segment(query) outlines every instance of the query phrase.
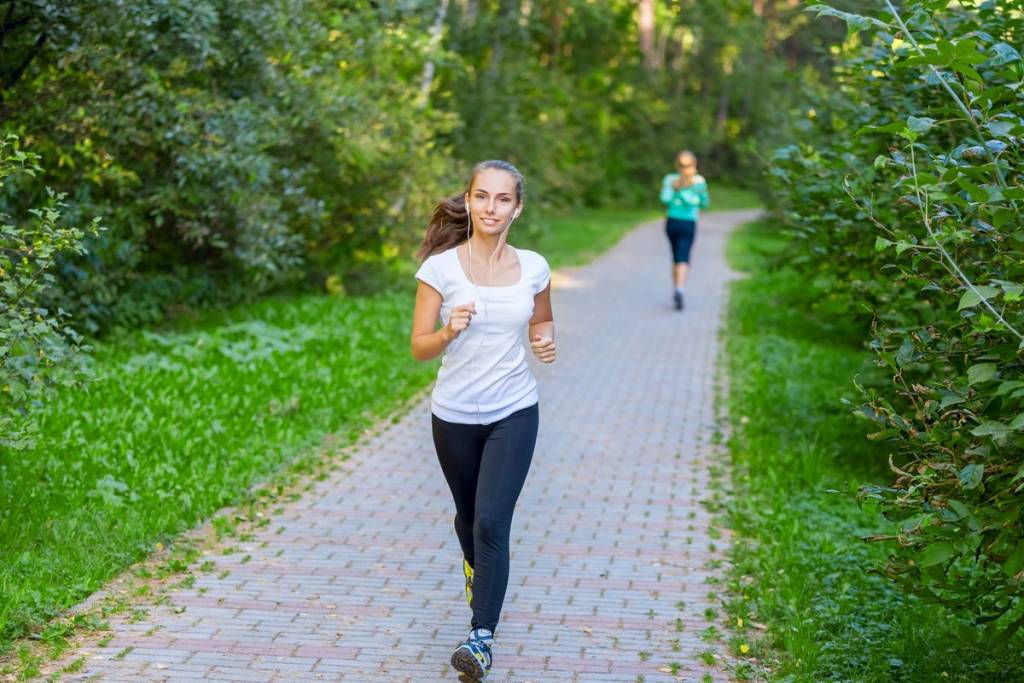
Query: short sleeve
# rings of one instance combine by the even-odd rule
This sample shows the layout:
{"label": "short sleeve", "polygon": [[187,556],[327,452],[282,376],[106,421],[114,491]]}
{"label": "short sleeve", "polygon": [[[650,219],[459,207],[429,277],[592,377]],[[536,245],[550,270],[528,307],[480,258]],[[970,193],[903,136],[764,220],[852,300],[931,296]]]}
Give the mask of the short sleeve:
{"label": "short sleeve", "polygon": [[550,283],[550,268],[545,258],[539,254],[535,254],[536,258],[536,269],[534,281],[535,285],[534,294],[535,295],[543,291]]}
{"label": "short sleeve", "polygon": [[440,293],[444,292],[441,276],[439,270],[436,256],[431,256],[425,260],[418,270],[415,275],[416,279],[425,283]]}

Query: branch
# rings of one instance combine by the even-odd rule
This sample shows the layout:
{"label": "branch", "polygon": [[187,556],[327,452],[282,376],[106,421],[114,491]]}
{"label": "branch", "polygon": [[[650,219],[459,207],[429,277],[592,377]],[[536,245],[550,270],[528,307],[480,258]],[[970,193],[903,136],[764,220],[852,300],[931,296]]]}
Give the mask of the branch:
{"label": "branch", "polygon": [[[977,121],[971,111],[963,102],[958,94],[954,92],[944,75],[933,65],[929,64],[928,67],[970,122],[974,129],[989,161],[993,166],[996,177],[1000,185],[1005,189],[1007,185],[999,165],[988,147],[984,142],[985,137],[981,131]],[[892,14],[910,42],[921,56],[925,56],[924,52],[893,5],[890,0],[886,0],[886,4]],[[1010,201],[1014,208],[1014,212],[1018,214],[1016,200]]]}
{"label": "branch", "polygon": [[31,62],[42,49],[48,38],[48,34],[43,31],[39,36],[30,52],[2,86],[0,88],[4,90],[9,89],[19,80]]}
{"label": "branch", "polygon": [[922,213],[923,222],[929,235],[938,248],[939,252],[946,260],[949,266],[966,287],[975,293],[986,308],[1009,330],[1020,340],[1024,343],[1024,336],[1005,319],[988,301],[977,289],[973,283],[967,277],[939,240],[931,225],[927,210],[928,205],[927,195],[922,199],[916,166],[916,157],[912,143],[910,147],[912,168],[914,173],[914,183],[915,191]]}

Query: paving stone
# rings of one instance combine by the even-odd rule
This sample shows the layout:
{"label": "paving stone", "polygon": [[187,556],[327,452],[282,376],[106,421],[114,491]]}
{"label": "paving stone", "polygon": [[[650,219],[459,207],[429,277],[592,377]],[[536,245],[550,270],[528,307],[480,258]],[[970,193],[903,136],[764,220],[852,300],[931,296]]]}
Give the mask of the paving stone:
{"label": "paving stone", "polygon": [[[729,539],[708,536],[709,461],[714,458],[716,366],[727,282],[734,276],[724,263],[724,241],[733,227],[754,217],[755,212],[724,212],[704,215],[699,226],[685,312],[671,310],[669,247],[660,222],[639,227],[591,265],[556,272],[553,289],[559,357],[553,366],[533,365],[540,382],[541,427],[533,464],[513,521],[511,579],[496,640],[493,681],[517,683],[671,681],[729,680],[725,669],[705,667],[697,656],[710,646],[699,637],[708,603],[710,559],[725,559]],[[104,649],[89,648],[84,670],[62,680],[202,681],[457,681],[448,663],[451,650],[467,633],[470,613],[463,599],[460,550],[452,527],[454,507],[433,452],[428,399],[424,399],[400,419],[358,446],[337,471],[275,517],[236,553],[203,557],[216,563],[216,572],[198,572],[193,586],[170,592],[171,608],[154,608],[138,623],[111,620],[112,638]],[[134,649],[120,660],[110,659],[131,645]],[[677,663],[676,676],[662,670]]]}

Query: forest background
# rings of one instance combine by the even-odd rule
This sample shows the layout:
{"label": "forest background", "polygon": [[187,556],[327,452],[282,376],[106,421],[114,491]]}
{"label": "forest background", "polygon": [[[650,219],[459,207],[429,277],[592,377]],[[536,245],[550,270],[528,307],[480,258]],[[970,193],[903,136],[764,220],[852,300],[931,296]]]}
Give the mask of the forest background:
{"label": "forest background", "polygon": [[[459,191],[473,162],[506,158],[526,173],[528,208],[516,228],[529,245],[557,238],[560,217],[576,216],[602,227],[615,210],[656,210],[655,189],[681,147],[695,151],[722,207],[727,185],[754,190],[776,211],[771,222],[742,237],[762,298],[738,289],[733,359],[752,355],[733,371],[737,391],[737,482],[757,470],[785,501],[739,484],[734,527],[755,541],[734,560],[764,583],[755,597],[736,576],[734,614],[741,624],[774,613],[773,642],[789,654],[787,668],[813,676],[904,676],[1013,671],[1000,657],[970,669],[962,649],[939,661],[910,654],[941,631],[970,651],[1008,653],[1019,639],[1024,551],[1020,449],[1022,431],[1020,178],[1021,2],[834,2],[830,8],[791,0],[274,0],[242,3],[225,0],[0,1],[0,357],[2,361],[0,485],[0,644],[31,633],[154,545],[227,503],[283,462],[301,440],[373,405],[384,385],[406,396],[429,375],[388,357],[360,356],[363,342],[389,348],[403,335],[413,253],[433,202]],[[835,496],[794,507],[794,490],[821,491],[826,483],[862,499],[864,510],[844,511],[827,540],[799,536],[800,522],[838,509]],[[861,535],[890,545],[874,555],[851,546],[827,584],[785,580],[833,569],[838,554],[814,554]],[[338,344],[362,370],[302,366],[311,344]],[[320,406],[299,387],[306,378],[345,387],[348,406]],[[845,353],[805,365],[821,348],[782,351],[773,334],[782,331]],[[228,395],[223,414],[258,414],[259,429],[200,419]],[[242,391],[211,388],[210,348]],[[196,420],[148,444],[163,411]],[[290,362],[275,379],[257,365],[276,353]],[[119,538],[103,557],[91,557],[89,539]],[[896,622],[927,629],[892,645]],[[831,596],[808,613],[795,607],[810,593]],[[221,333],[189,327],[220,317]],[[763,438],[765,452],[746,464],[742,458]],[[87,385],[94,410],[69,391]],[[940,606],[925,619],[914,601]],[[869,569],[888,579],[858,584]],[[870,656],[854,654],[865,641],[877,645]],[[873,590],[885,608],[866,610]],[[127,529],[126,508],[143,521]],[[122,383],[134,396],[106,394]],[[834,477],[816,463],[836,460]]]}

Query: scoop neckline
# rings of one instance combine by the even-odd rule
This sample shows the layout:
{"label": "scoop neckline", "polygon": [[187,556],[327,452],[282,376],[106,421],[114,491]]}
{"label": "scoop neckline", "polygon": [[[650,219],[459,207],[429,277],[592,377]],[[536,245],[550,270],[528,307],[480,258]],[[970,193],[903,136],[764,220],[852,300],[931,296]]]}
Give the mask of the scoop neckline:
{"label": "scoop neckline", "polygon": [[462,265],[457,251],[460,245],[457,245],[451,249],[453,257],[455,260],[457,268],[464,280],[472,286],[484,289],[502,289],[514,287],[521,285],[525,279],[525,275],[522,258],[519,250],[511,245],[507,244],[505,245],[512,250],[516,257],[520,268],[520,278],[514,283],[506,285],[479,285],[473,282],[465,271]]}

